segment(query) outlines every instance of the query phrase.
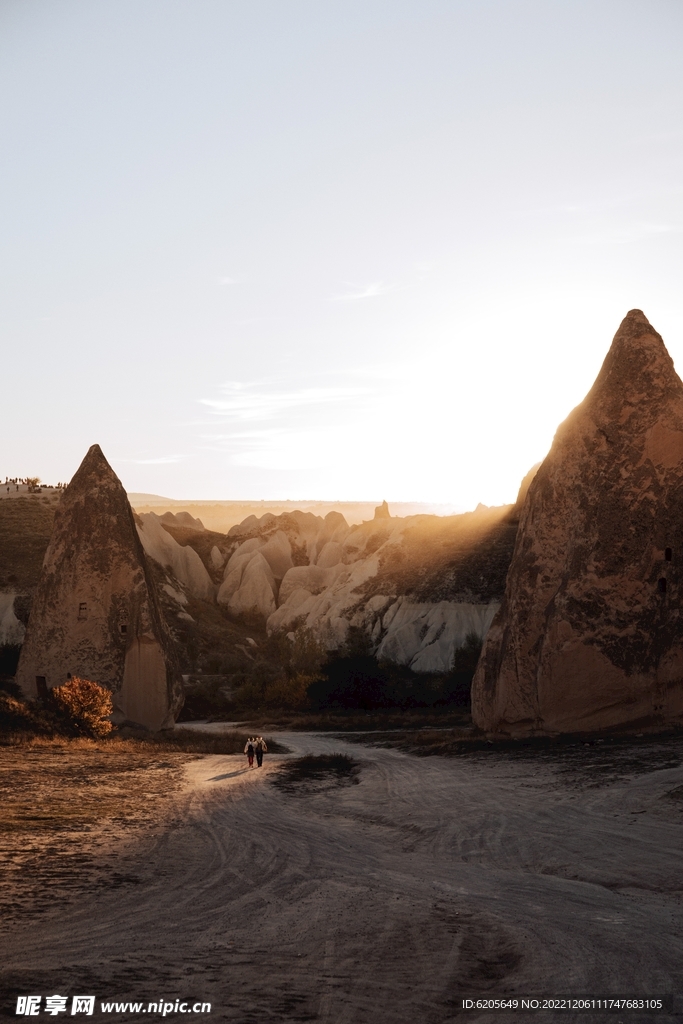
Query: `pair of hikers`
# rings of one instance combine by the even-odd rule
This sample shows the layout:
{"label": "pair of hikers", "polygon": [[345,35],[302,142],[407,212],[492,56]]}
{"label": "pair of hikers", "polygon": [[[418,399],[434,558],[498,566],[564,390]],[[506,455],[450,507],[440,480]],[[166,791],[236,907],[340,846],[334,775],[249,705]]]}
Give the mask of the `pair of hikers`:
{"label": "pair of hikers", "polygon": [[263,737],[254,737],[247,740],[244,751],[247,756],[249,767],[253,767],[254,755],[256,755],[257,767],[262,767],[263,756],[267,751],[267,747]]}

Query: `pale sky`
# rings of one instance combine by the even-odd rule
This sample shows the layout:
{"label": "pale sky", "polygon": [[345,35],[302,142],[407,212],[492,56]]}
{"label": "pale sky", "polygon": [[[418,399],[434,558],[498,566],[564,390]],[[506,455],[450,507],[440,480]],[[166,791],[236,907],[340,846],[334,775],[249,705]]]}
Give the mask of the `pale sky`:
{"label": "pale sky", "polygon": [[678,0],[305,0],[0,0],[0,302],[3,434],[0,475],[37,475],[49,482],[70,478],[91,443],[98,442],[128,490],[199,499],[302,499],[448,502],[464,508],[513,500],[523,474],[546,454],[558,424],[587,392],[626,311],[642,307],[683,369],[683,4]]}

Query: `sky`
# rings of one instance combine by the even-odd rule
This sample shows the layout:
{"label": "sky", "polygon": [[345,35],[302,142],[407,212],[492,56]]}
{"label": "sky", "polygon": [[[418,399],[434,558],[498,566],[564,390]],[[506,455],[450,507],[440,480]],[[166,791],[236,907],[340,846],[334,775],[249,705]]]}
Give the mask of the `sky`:
{"label": "sky", "polygon": [[643,308],[683,372],[683,7],[679,0],[133,0],[0,0],[0,365],[3,420],[0,477],[37,475],[47,482],[70,479],[91,443],[98,442],[127,489],[185,499],[309,499],[443,502],[464,509],[513,501],[522,476],[548,452],[556,427],[589,390],[624,314]]}

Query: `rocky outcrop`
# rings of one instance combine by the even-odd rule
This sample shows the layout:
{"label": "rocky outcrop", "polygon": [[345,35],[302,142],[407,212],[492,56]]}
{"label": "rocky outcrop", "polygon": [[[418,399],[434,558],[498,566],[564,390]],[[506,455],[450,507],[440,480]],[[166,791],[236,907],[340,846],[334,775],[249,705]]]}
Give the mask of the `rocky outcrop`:
{"label": "rocky outcrop", "polygon": [[183,585],[191,597],[212,602],[215,596],[215,587],[200,557],[192,547],[180,545],[163,526],[165,519],[151,512],[137,516],[137,530],[146,554],[161,565],[171,570],[176,579]]}
{"label": "rocky outcrop", "polygon": [[381,505],[376,507],[374,513],[374,520],[384,519],[388,519],[392,517],[391,516],[388,504],[385,499]]}
{"label": "rocky outcrop", "polygon": [[236,617],[259,616],[266,620],[276,609],[275,597],[276,583],[270,564],[259,550],[245,552],[231,559],[226,568],[226,576],[219,590],[217,599],[220,604],[226,605],[229,613]]}
{"label": "rocky outcrop", "polygon": [[[257,616],[266,620],[267,631],[291,632],[302,626],[317,633],[330,649],[343,644],[350,626],[360,627],[369,635],[380,658],[408,665],[418,672],[443,673],[451,668],[455,651],[473,633],[483,638],[500,603],[517,524],[513,507],[449,517],[421,516],[393,519],[381,505],[376,518],[350,528],[340,513],[332,512],[324,518],[301,512],[277,516],[250,517],[231,532],[235,548],[226,565],[217,600],[232,617]],[[426,597],[419,599],[409,596],[417,590]]]}
{"label": "rocky outcrop", "polygon": [[490,628],[473,683],[472,702],[475,723],[486,731],[516,735],[600,730],[620,726],[656,726],[679,721],[683,715],[683,620],[681,614],[683,551],[683,387],[661,338],[639,310],[633,310],[624,319],[590,393],[558,429],[551,450],[528,488],[502,606]]}
{"label": "rocky outcrop", "polygon": [[85,677],[112,689],[116,715],[155,730],[172,724],[182,702],[181,681],[166,624],[163,619],[126,492],[96,444],[89,451],[61,499],[35,594],[16,678],[26,696],[34,698],[73,676]]}
{"label": "rocky outcrop", "polygon": [[480,638],[485,637],[499,605],[496,601],[487,605],[462,602],[415,603],[402,598],[389,606],[384,616],[386,631],[377,651],[377,658],[398,664],[408,665],[416,672],[437,673],[446,671],[451,667],[455,650],[463,645],[469,635],[474,634]]}
{"label": "rocky outcrop", "polygon": [[167,511],[159,517],[161,522],[171,526],[188,529],[199,532],[205,532],[205,528],[201,520],[192,516],[189,512],[185,511],[174,513]]}

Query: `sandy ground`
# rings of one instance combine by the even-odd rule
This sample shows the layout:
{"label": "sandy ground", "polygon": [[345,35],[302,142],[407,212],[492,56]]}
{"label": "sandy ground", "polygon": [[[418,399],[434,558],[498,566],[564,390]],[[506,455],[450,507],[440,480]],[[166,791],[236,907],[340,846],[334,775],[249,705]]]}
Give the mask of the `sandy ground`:
{"label": "sandy ground", "polygon": [[184,767],[197,755],[93,750],[75,744],[71,746],[44,745],[33,748],[0,748],[0,919],[5,930],[12,921],[46,913],[71,895],[79,898],[89,885],[112,887],[124,884],[118,868],[125,850],[138,847],[143,840],[153,840],[182,813],[178,797],[190,786]]}
{"label": "sandy ground", "polygon": [[[92,993],[105,1000],[210,1000],[213,1019],[244,1022],[318,1021],[322,1024],[438,1024],[449,1021],[670,1021],[683,1019],[682,744],[669,741],[615,754],[596,747],[555,758],[538,754],[527,758],[491,752],[450,759],[414,757],[397,751],[357,746],[329,736],[280,734],[294,754],[346,751],[362,763],[359,785],[332,785],[289,792],[271,784],[283,757],[268,757],[263,770],[245,770],[242,757],[211,755],[185,763],[185,782],[165,794],[168,827],[132,832],[123,846],[113,833],[99,852],[80,842],[90,859],[79,888],[55,889],[33,909],[28,891],[3,919],[1,951],[6,1012],[12,1014],[14,993]],[[677,994],[675,1013],[628,1012],[615,1014],[461,1011],[465,996]],[[34,893],[52,884],[34,865]],[[146,1020],[146,1015],[128,1013],[107,1019]],[[134,784],[145,789],[144,772]]]}

